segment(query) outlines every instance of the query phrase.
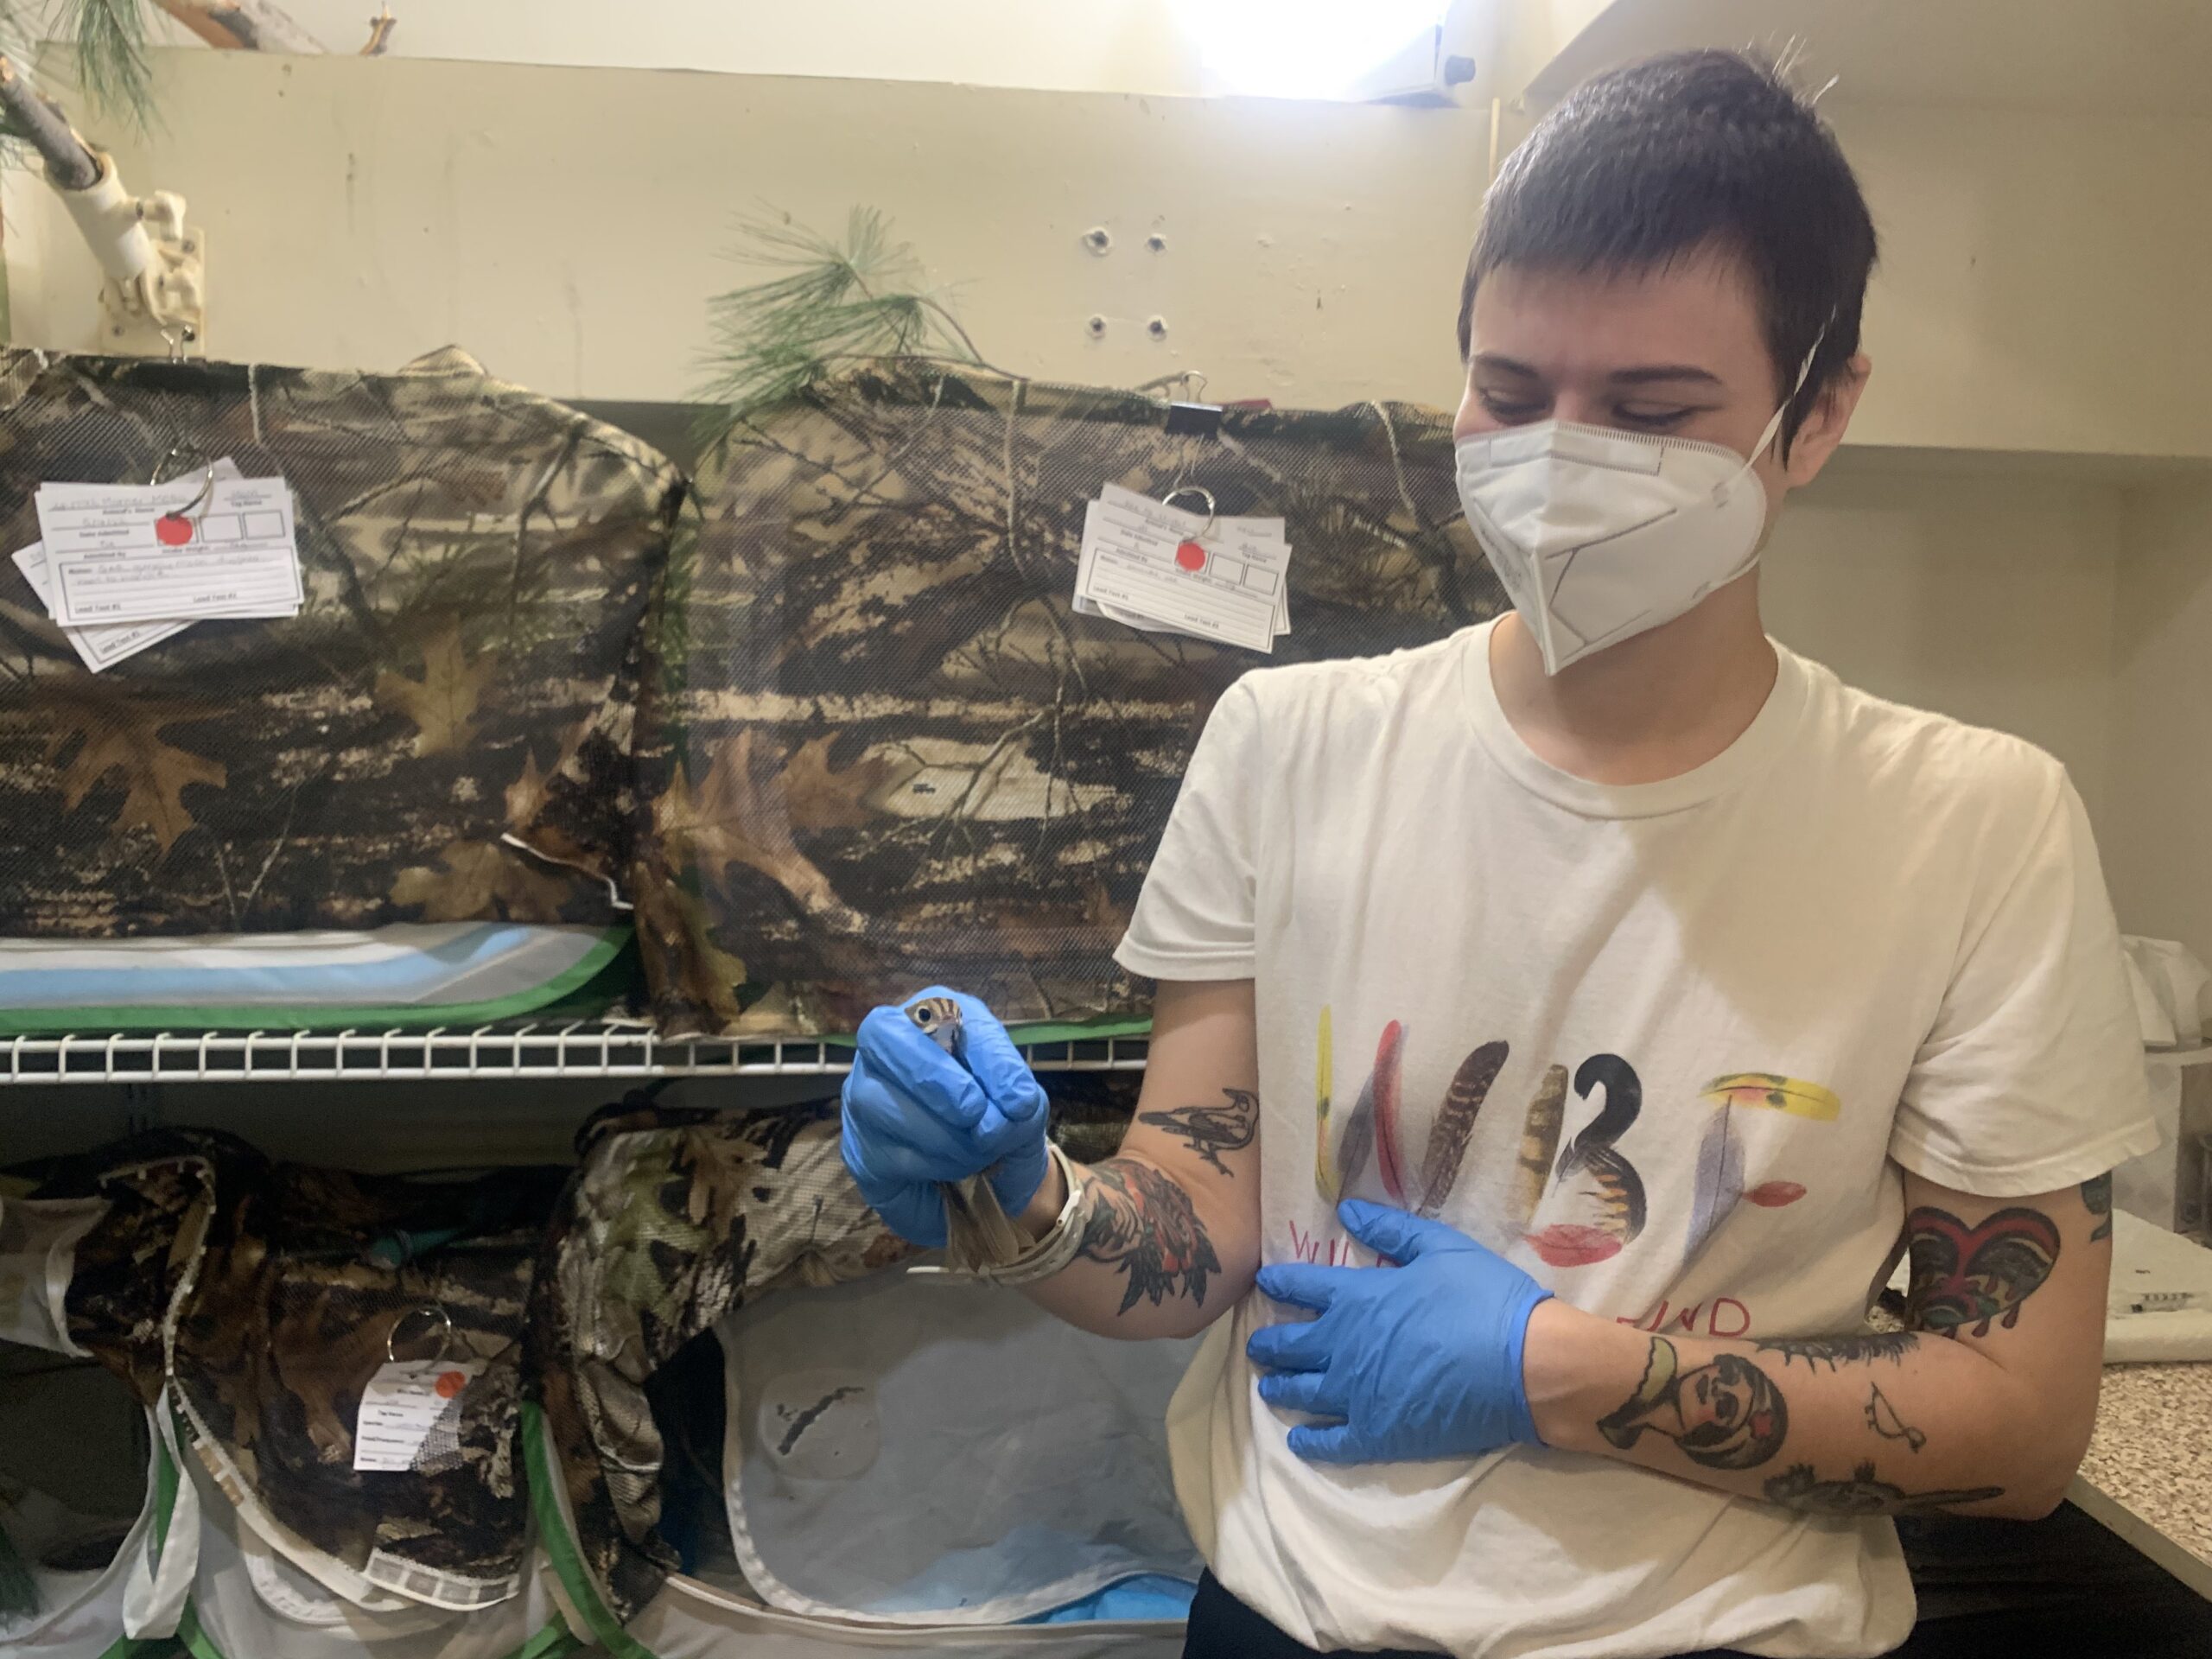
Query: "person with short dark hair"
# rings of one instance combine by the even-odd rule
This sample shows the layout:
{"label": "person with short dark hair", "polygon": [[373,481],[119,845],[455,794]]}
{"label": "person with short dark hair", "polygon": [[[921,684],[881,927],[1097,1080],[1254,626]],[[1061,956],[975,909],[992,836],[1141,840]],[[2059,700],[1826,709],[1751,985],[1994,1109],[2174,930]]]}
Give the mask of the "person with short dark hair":
{"label": "person with short dark hair", "polygon": [[[1192,1659],[1387,1651],[1496,1659],[1878,1655],[1912,1637],[1915,1599],[1892,1516],[2043,1516],[2059,1504],[2093,1426],[2110,1255],[2107,1171],[2156,1146],[2116,927],[2080,798],[2057,762],[2024,741],[1864,695],[1766,637],[1757,568],[1777,514],[1837,450],[1870,372],[1859,328],[1877,238],[1848,162],[1810,105],[1766,64],[1707,51],[1653,60],[1589,82],[1541,122],[1490,192],[1458,325],[1468,380],[1457,427],[1459,495],[1513,610],[1425,649],[1249,674],[1214,709],[1116,959],[1159,983],[1143,1099],[1120,1154],[1084,1169],[1045,1147],[1040,1094],[987,1008],[964,1001],[964,1069],[894,1009],[869,1017],[845,1096],[845,1157],[872,1204],[918,1243],[944,1226],[937,1184],[979,1174],[1035,1244],[1001,1274],[1062,1318],[1116,1337],[1208,1334],[1169,1417],[1178,1493],[1209,1567],[1189,1624]],[[1904,1253],[1911,1283],[1900,1329],[1869,1313]]]}
{"label": "person with short dark hair", "polygon": [[1694,52],[1659,59],[1591,81],[1554,111],[1506,161],[1488,194],[1463,286],[1458,333],[1462,359],[1471,357],[1474,303],[1483,278],[1503,269],[1584,274],[1655,272],[1699,257],[1723,255],[1746,286],[1785,411],[1778,436],[1784,454],[1809,411],[1831,391],[1864,378],[1855,368],[1865,292],[1878,255],[1875,227],[1853,174],[1834,136],[1773,67],[1735,53]]}

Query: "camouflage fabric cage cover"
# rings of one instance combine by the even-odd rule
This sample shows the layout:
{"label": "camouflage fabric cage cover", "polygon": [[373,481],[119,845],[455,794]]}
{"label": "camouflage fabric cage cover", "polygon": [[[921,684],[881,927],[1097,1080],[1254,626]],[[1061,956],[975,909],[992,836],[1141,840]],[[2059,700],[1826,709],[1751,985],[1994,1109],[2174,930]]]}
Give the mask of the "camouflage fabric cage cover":
{"label": "camouflage fabric cage cover", "polygon": [[[586,1584],[570,1586],[572,1599],[621,1624],[652,1599],[677,1559],[658,1534],[663,1442],[645,1395],[645,1382],[732,1307],[778,1286],[843,1282],[903,1259],[912,1249],[887,1230],[855,1188],[838,1153],[838,1110],[835,1099],[758,1113],[652,1107],[641,1096],[599,1114],[578,1134],[582,1165],[569,1183],[548,1231],[529,1324],[529,1373],[549,1444],[550,1478],[559,1482]],[[541,1529],[550,1535],[563,1527],[540,1495]]]}
{"label": "camouflage fabric cage cover", "polygon": [[[841,1160],[836,1098],[748,1113],[658,1106],[639,1095],[599,1113],[578,1133],[580,1163],[549,1225],[528,1325],[530,1389],[540,1408],[543,1478],[559,1494],[534,1488],[543,1536],[566,1535],[552,1554],[574,1600],[603,1637],[650,1602],[678,1559],[661,1534],[665,1449],[646,1385],[728,1312],[763,1294],[849,1281],[900,1262],[914,1252],[866,1205]],[[1048,1073],[1054,1138],[1078,1160],[1097,1161],[1116,1151],[1135,1105],[1135,1077]]]}
{"label": "camouflage fabric cage cover", "polygon": [[[1216,436],[1168,436],[1160,404],[1136,394],[1040,385],[902,359],[853,371],[740,430],[704,464],[652,619],[637,731],[635,837],[587,859],[630,890],[658,1022],[671,1033],[817,1033],[851,1031],[867,1008],[941,979],[982,996],[1010,1021],[1060,1020],[1142,1012],[1139,992],[1109,960],[1211,706],[1231,681],[1255,666],[1389,652],[1497,614],[1505,602],[1458,508],[1448,417],[1435,410],[1376,403],[1326,413],[1228,410]],[[1075,614],[1071,604],[1085,505],[1109,481],[1158,498],[1179,483],[1205,486],[1224,514],[1282,515],[1292,546],[1291,632],[1270,657]]]}
{"label": "camouflage fabric cage cover", "polygon": [[367,927],[396,921],[495,919],[603,923],[615,918],[603,883],[502,846],[510,822],[530,821],[543,850],[621,842],[638,626],[661,571],[683,483],[670,462],[634,439],[548,399],[493,379],[459,352],[443,352],[391,376],[8,352],[0,361],[0,554],[39,539],[34,492],[45,480],[143,483],[232,456],[248,477],[282,474],[294,490],[307,604],[290,621],[203,622],[96,677],[87,671],[16,570],[0,573],[0,937],[86,938]]}
{"label": "camouflage fabric cage cover", "polygon": [[236,1184],[223,1191],[223,1177],[245,1167],[252,1155],[231,1138],[202,1130],[153,1131],[63,1160],[48,1172],[35,1195],[42,1198],[99,1198],[106,1206],[101,1218],[76,1246],[65,1303],[71,1338],[129,1384],[142,1406],[156,1406],[167,1382],[169,1337],[210,1232],[226,1198],[235,1204]]}
{"label": "camouflage fabric cage cover", "polygon": [[[234,1504],[265,1515],[367,1583],[448,1609],[477,1609],[520,1592],[531,1534],[518,1440],[525,1313],[544,1224],[565,1171],[507,1170],[467,1182],[377,1177],[276,1163],[255,1183],[236,1226],[211,1242],[177,1332],[173,1371],[176,1398],[194,1426],[194,1447]],[[352,1465],[362,1389],[386,1359],[388,1340],[400,1358],[473,1361],[482,1366],[408,1471],[356,1471]],[[370,1254],[377,1241],[397,1243],[405,1259],[394,1263]]]}
{"label": "camouflage fabric cage cover", "polygon": [[[517,1590],[531,1535],[518,1439],[525,1310],[547,1221],[567,1171],[512,1169],[465,1181],[361,1175],[270,1160],[234,1137],[203,1130],[158,1130],[70,1160],[41,1186],[41,1197],[103,1197],[110,1209],[79,1244],[67,1304],[73,1338],[154,1404],[164,1386],[191,1426],[190,1443],[228,1497],[264,1530],[273,1524],[358,1581],[457,1610],[491,1605]],[[353,1471],[353,1436],[364,1386],[385,1361],[390,1342],[402,1358],[474,1359],[484,1368],[458,1396],[454,1419],[406,1472]]]}

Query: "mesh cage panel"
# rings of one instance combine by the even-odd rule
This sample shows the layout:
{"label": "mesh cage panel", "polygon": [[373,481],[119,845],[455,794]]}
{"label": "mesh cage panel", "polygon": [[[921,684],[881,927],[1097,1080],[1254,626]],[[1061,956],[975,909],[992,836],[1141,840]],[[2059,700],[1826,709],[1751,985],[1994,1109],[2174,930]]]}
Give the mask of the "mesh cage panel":
{"label": "mesh cage panel", "polygon": [[[1252,667],[1380,653],[1429,641],[1497,613],[1505,602],[1458,510],[1448,416],[1413,406],[1368,404],[1330,413],[1227,410],[1217,436],[1168,436],[1160,405],[1132,394],[1041,385],[903,360],[855,372],[742,429],[702,467],[699,519],[679,537],[664,601],[649,624],[647,688],[639,709],[635,888],[641,944],[664,1030],[805,1033],[851,1030],[867,1008],[939,978],[984,997],[1004,1019],[1029,1021],[1140,1012],[1137,991],[1109,961],[1207,713],[1227,684]],[[1225,515],[1281,515],[1292,549],[1289,633],[1270,657],[1075,614],[1071,606],[1085,505],[1109,481],[1157,498],[1179,484],[1204,486]]]}
{"label": "mesh cage panel", "polygon": [[[456,1609],[492,1604],[513,1592],[524,1564],[528,1522],[516,1447],[525,1313],[537,1252],[564,1171],[519,1169],[454,1182],[364,1175],[278,1163],[242,1185],[237,1204],[213,1235],[176,1333],[174,1381],[218,1478],[244,1495],[247,1525],[261,1512],[341,1568],[418,1599]],[[362,1390],[391,1351],[402,1359],[476,1360],[483,1369],[454,1399],[453,1411],[410,1471],[354,1471],[352,1454]]]}
{"label": "mesh cage panel", "polygon": [[611,864],[623,838],[637,626],[662,569],[681,483],[671,463],[632,438],[495,379],[453,351],[388,377],[228,365],[63,357],[21,349],[0,353],[0,554],[39,539],[35,494],[41,480],[144,483],[232,456],[247,477],[283,474],[295,493],[306,608],[290,621],[204,621],[96,677],[86,671],[16,570],[0,568],[0,935],[103,937],[365,927],[407,920],[609,921],[605,883],[502,845],[512,828],[555,859]]}
{"label": "mesh cage panel", "polygon": [[912,1254],[865,1205],[842,1160],[835,1099],[750,1113],[655,1105],[638,1096],[597,1116],[579,1135],[580,1168],[566,1189],[550,1226],[529,1327],[531,1385],[542,1403],[580,1560],[616,1617],[626,1618],[652,1600],[678,1559],[662,1532],[662,1478],[666,1454],[645,1383],[732,1308],[769,1292],[796,1292],[867,1276]]}

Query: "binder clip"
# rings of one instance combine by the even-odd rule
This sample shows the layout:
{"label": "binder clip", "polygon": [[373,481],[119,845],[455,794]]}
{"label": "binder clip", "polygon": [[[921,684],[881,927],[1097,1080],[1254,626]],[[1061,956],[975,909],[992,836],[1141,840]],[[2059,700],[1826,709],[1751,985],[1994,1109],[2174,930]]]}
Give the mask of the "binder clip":
{"label": "binder clip", "polygon": [[1224,412],[1223,406],[1195,403],[1173,402],[1169,404],[1165,429],[1168,435],[1207,437],[1217,436],[1220,431]]}

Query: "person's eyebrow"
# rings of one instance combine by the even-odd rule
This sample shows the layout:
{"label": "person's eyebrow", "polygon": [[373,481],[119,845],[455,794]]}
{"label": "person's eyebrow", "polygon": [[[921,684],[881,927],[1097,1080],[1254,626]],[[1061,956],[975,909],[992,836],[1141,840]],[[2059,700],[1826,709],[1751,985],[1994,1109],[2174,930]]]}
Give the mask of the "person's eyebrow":
{"label": "person's eyebrow", "polygon": [[1656,365],[1617,370],[1608,375],[1608,380],[1615,385],[1637,385],[1666,382],[1689,382],[1718,386],[1724,384],[1718,376],[1705,369],[1691,365]]}
{"label": "person's eyebrow", "polygon": [[1541,378],[1540,372],[1534,366],[1492,352],[1483,352],[1476,354],[1471,361],[1475,366],[1522,378],[1533,379]]}

